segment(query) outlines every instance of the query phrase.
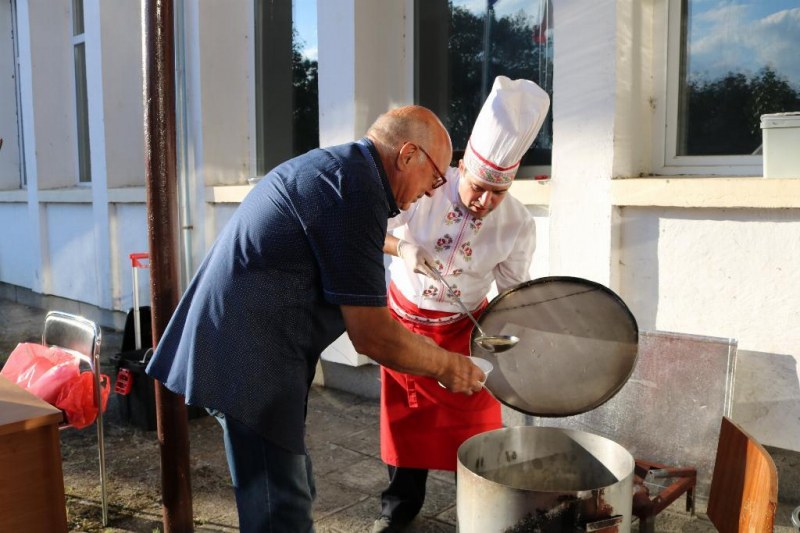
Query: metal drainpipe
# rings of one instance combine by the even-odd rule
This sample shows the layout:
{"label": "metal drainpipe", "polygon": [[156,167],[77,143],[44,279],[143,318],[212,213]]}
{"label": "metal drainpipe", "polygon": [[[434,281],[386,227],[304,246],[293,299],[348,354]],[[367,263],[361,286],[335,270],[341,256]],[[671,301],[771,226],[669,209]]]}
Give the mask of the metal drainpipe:
{"label": "metal drainpipe", "polygon": [[[142,38],[144,79],[143,83],[145,147],[145,170],[147,186],[147,214],[151,277],[153,346],[157,346],[178,303],[180,296],[178,265],[178,221],[176,163],[174,21],[172,0],[143,0],[142,5]],[[161,458],[162,511],[165,533],[193,531],[187,410],[182,396],[173,393],[156,381],[155,399],[157,419],[157,436]]]}
{"label": "metal drainpipe", "polygon": [[176,147],[178,154],[179,203],[181,216],[181,244],[182,248],[181,261],[181,281],[182,293],[186,287],[193,274],[192,237],[193,228],[192,211],[192,201],[190,173],[190,152],[193,152],[193,146],[190,146],[191,140],[188,130],[187,90],[186,73],[186,44],[184,10],[184,0],[176,0],[175,4],[176,86],[176,108],[177,120]]}

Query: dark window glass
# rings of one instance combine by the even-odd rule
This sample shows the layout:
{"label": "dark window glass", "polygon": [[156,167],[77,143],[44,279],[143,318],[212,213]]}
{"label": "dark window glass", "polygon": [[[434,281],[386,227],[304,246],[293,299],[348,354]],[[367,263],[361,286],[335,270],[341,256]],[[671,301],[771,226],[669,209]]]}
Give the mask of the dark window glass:
{"label": "dark window glass", "polygon": [[74,59],[75,67],[77,135],[78,146],[79,182],[91,182],[91,169],[88,112],[88,103],[86,83],[86,74],[85,47],[84,43],[79,43],[74,46]]}
{"label": "dark window glass", "polygon": [[72,9],[73,35],[76,36],[80,35],[84,33],[84,17],[83,0],[72,0]]}
{"label": "dark window glass", "polygon": [[747,155],[759,152],[761,142],[760,115],[800,110],[800,0],[727,0],[723,2],[710,2],[699,0],[682,0],[677,142],[677,155]]}
{"label": "dark window glass", "polygon": [[293,156],[301,154],[319,145],[318,88],[316,45],[316,0],[296,0],[292,3],[263,0],[255,0],[255,33],[256,151],[256,174],[261,176],[278,164]]}
{"label": "dark window glass", "polygon": [[[496,76],[504,75],[512,79],[524,78],[534,81],[552,96],[553,66],[553,29],[552,6],[549,0],[529,0],[525,1],[495,0],[480,2],[465,0],[415,0],[415,101],[435,111],[449,129],[454,146],[454,160],[458,160],[462,155],[476,118]],[[550,165],[552,142],[552,114],[548,113],[546,120],[531,149],[522,160],[523,165]]]}

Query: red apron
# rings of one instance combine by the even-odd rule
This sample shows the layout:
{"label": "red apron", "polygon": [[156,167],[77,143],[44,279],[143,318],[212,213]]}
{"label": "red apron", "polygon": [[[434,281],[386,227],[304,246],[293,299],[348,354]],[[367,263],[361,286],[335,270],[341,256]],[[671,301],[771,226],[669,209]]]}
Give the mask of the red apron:
{"label": "red apron", "polygon": [[[381,367],[381,410],[380,415],[381,441],[381,458],[385,463],[401,467],[455,471],[457,460],[457,449],[466,439],[474,435],[502,427],[500,404],[484,389],[470,396],[451,392],[440,386],[435,379],[407,374]],[[436,311],[422,310],[407,300],[394,285],[390,283],[389,292],[391,314],[410,331],[430,337],[440,346],[451,351],[469,355],[472,322],[466,316],[454,321],[447,319],[453,314]],[[477,314],[486,306],[485,300]]]}

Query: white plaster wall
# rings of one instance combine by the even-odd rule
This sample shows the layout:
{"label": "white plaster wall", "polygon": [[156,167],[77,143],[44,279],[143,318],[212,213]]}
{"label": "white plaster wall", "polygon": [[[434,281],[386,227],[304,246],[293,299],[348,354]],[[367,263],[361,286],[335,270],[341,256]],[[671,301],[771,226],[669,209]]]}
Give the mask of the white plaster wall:
{"label": "white plaster wall", "polygon": [[[111,257],[111,268],[114,288],[113,309],[125,311],[133,307],[133,273],[129,256],[133,253],[147,253],[149,249],[147,230],[147,216],[145,204],[113,204],[110,213],[110,232],[112,240]],[[139,269],[138,273],[139,287],[139,305],[150,305],[150,292],[149,269]]]}
{"label": "white plaster wall", "polygon": [[[328,0],[318,4],[319,80],[319,101],[320,145],[325,146],[347,142],[360,138],[379,115],[393,107],[413,103],[411,63],[413,59],[413,37],[407,33],[408,18],[412,16],[411,2],[362,0]],[[345,333],[321,355],[325,360],[357,366],[369,362],[366,357],[357,353]]]}
{"label": "white plaster wall", "polygon": [[353,0],[329,0],[325,2],[318,2],[317,11],[318,45],[319,134],[321,146],[329,146],[351,141],[358,135],[354,124],[355,94],[355,5]]}
{"label": "white plaster wall", "polygon": [[145,185],[144,146],[142,51],[141,19],[141,0],[122,2],[99,2],[100,35],[102,52],[102,81],[106,175],[108,188],[132,186],[141,186]]}
{"label": "white plaster wall", "polygon": [[99,274],[97,270],[93,217],[91,204],[49,204],[46,208],[46,229],[49,260],[45,267],[49,272],[51,289],[50,294],[96,305],[100,304],[100,295],[98,289]]}
{"label": "white plaster wall", "polygon": [[542,206],[528,206],[528,210],[534,218],[535,222],[536,238],[536,246],[529,272],[532,279],[548,276],[550,271],[550,229],[549,208]]}
{"label": "white plaster wall", "polygon": [[[31,71],[31,86],[26,88],[25,98],[30,98],[34,110],[33,121],[25,120],[25,128],[31,130],[33,142],[26,142],[26,150],[35,155],[38,187],[42,189],[71,186],[77,182],[77,162],[73,47],[71,43],[70,1],[65,0],[26,2],[30,23],[28,28],[20,28],[20,32],[30,32],[29,50],[21,50],[21,56],[25,58]],[[35,168],[29,164],[28,169]]]}
{"label": "white plaster wall", "polygon": [[616,0],[602,0],[589,3],[577,0],[564,0],[553,3],[557,32],[554,42],[554,95],[552,105],[554,138],[552,156],[550,227],[551,232],[550,249],[551,274],[578,276],[608,285],[612,274],[610,266],[612,249],[610,193],[610,181],[613,171],[614,130],[616,102]]}
{"label": "white plaster wall", "polygon": [[795,450],[800,449],[800,327],[800,283],[796,280],[800,260],[800,210],[665,209],[625,208],[620,215],[621,246],[619,267],[621,287],[619,292],[636,317],[641,329],[670,331],[737,339],[740,354],[734,393],[734,418],[764,444]]}
{"label": "white plaster wall", "polygon": [[406,34],[406,17],[411,15],[410,10],[407,14],[405,2],[399,1],[390,1],[358,0],[356,3],[355,64],[358,68],[355,79],[356,101],[354,138],[361,137],[377,117],[391,108],[413,103],[413,96],[409,91],[410,87],[407,67],[414,57],[407,57]]}
{"label": "white plaster wall", "polygon": [[24,223],[28,215],[28,207],[25,203],[8,204],[0,204],[0,263],[0,281],[27,288],[32,288],[33,284],[32,253],[32,237],[30,225]]}
{"label": "white plaster wall", "polygon": [[211,246],[218,235],[232,216],[240,204],[230,203],[222,203],[218,204],[210,204],[207,211],[207,223],[209,227],[213,228],[213,233],[206,245],[206,251]]}
{"label": "white plaster wall", "polygon": [[413,102],[413,86],[411,72],[413,36],[407,34],[407,21],[412,15],[409,2],[362,0],[327,0],[318,4],[319,80],[319,103],[320,145],[326,146],[347,142],[360,138],[379,115],[391,108]]}
{"label": "white plaster wall", "polygon": [[248,3],[237,0],[224,0],[211,2],[199,2],[194,8],[197,15],[199,50],[197,70],[199,86],[193,88],[199,100],[202,117],[202,144],[195,147],[203,150],[202,157],[197,163],[198,182],[208,185],[243,184],[250,175],[250,116],[255,110],[249,98],[251,92],[249,88],[253,82],[252,73],[253,22]]}
{"label": "white plaster wall", "polygon": [[617,2],[616,81],[614,139],[614,159],[612,175],[616,177],[634,177],[651,172],[652,166],[652,139],[648,134],[652,129],[654,111],[653,62],[654,49],[653,34],[653,4],[649,2]]}

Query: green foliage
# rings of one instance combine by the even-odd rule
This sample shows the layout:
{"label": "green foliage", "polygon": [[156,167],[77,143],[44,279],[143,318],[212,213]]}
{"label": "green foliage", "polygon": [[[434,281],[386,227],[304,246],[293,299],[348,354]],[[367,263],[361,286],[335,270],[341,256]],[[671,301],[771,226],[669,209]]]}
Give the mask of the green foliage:
{"label": "green foliage", "polygon": [[293,155],[299,155],[319,146],[318,78],[318,61],[304,58],[301,53],[301,49],[304,44],[293,28],[292,51],[293,93]]}
{"label": "green foliage", "polygon": [[[449,2],[450,17],[449,22],[448,58],[449,104],[443,119],[450,132],[456,150],[465,148],[475,120],[481,108],[485,94],[489,91],[496,76],[505,75],[512,79],[524,78],[534,81],[552,95],[552,60],[546,53],[553,43],[538,44],[533,40],[534,28],[527,17],[521,12],[515,15],[498,18],[490,11],[489,31],[490,35],[487,66],[486,87],[482,87],[485,52],[484,48],[485,16],[474,14],[464,7],[456,6]],[[525,163],[549,163],[549,150],[552,146],[551,129],[552,119],[550,113],[534,146],[544,149],[545,155],[537,161],[524,160]],[[422,49],[422,55],[427,55],[428,51]]]}
{"label": "green foliage", "polygon": [[723,77],[713,80],[692,80],[687,84],[685,97],[685,111],[682,115],[682,138],[680,155],[742,155],[751,154],[761,145],[760,115],[765,114],[800,110],[800,93],[792,88],[788,81],[768,66],[749,79],[745,74],[730,72]]}

